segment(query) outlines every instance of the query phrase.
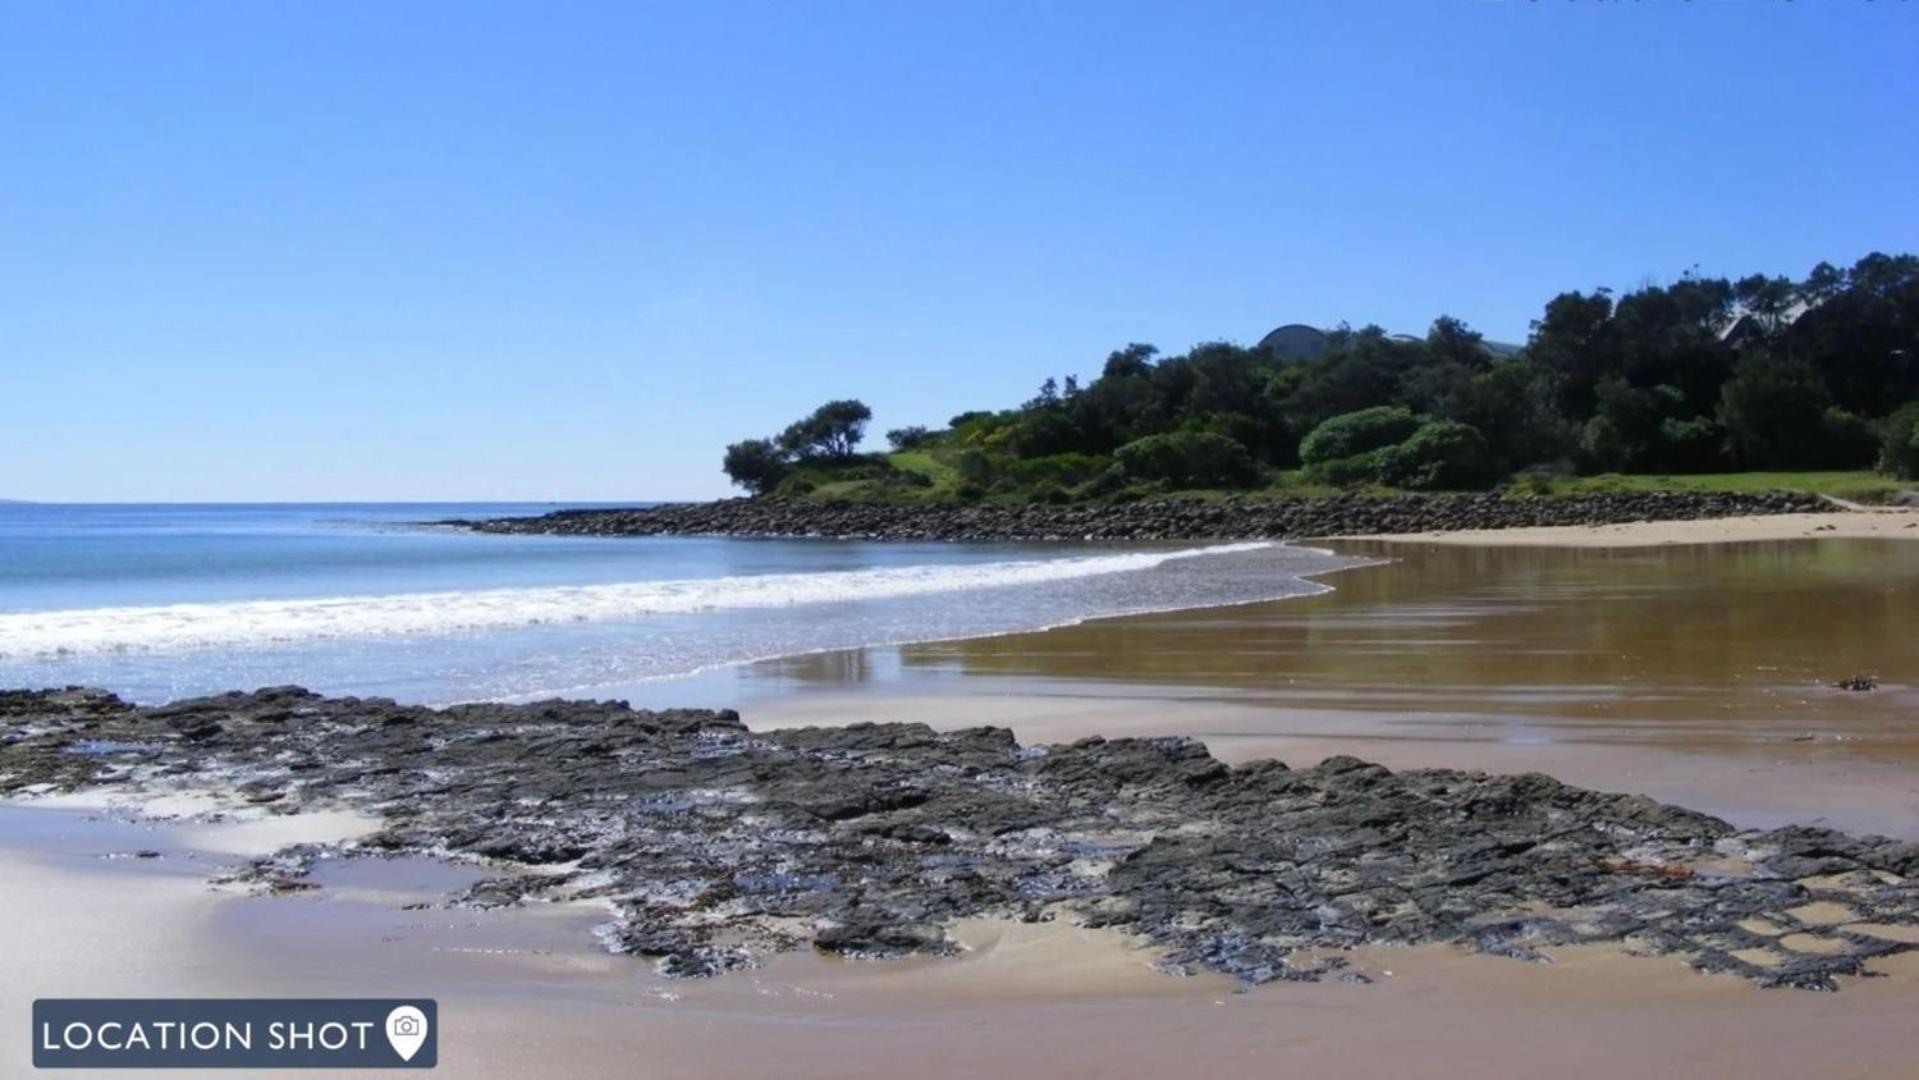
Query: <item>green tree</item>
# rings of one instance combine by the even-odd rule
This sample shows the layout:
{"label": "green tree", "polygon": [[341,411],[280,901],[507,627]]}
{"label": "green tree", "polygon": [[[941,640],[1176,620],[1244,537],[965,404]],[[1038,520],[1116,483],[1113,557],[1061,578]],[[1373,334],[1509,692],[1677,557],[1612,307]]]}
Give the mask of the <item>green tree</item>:
{"label": "green tree", "polygon": [[897,451],[911,450],[927,444],[934,436],[926,426],[914,425],[890,430],[886,434],[886,438],[893,449]]}
{"label": "green tree", "polygon": [[750,439],[730,444],[726,449],[723,461],[723,470],[735,484],[757,495],[771,490],[787,475],[791,466],[787,456],[769,439]]}
{"label": "green tree", "polygon": [[1661,420],[1658,437],[1660,457],[1665,470],[1678,473],[1699,473],[1715,471],[1724,464],[1725,432],[1715,420],[1708,416],[1696,416],[1688,419],[1669,417]]}
{"label": "green tree", "polygon": [[1601,379],[1594,388],[1594,413],[1584,426],[1579,449],[1581,462],[1588,471],[1637,471],[1657,467],[1660,425],[1672,403],[1652,390],[1633,387],[1622,376],[1610,375]]}
{"label": "green tree", "polygon": [[1877,467],[1880,472],[1899,478],[1919,479],[1919,402],[1912,402],[1895,411],[1880,424],[1881,446]]}
{"label": "green tree", "polygon": [[1503,472],[1509,472],[1529,464],[1555,460],[1570,454],[1569,424],[1552,410],[1550,386],[1537,366],[1524,357],[1500,362],[1451,387],[1441,396],[1434,411],[1442,416],[1477,428],[1487,440]]}
{"label": "green tree", "polygon": [[1547,304],[1541,318],[1535,321],[1527,352],[1554,377],[1558,409],[1572,417],[1591,416],[1595,389],[1602,376],[1619,371],[1618,351],[1611,320],[1613,305],[1609,290],[1601,288],[1590,294],[1575,292],[1562,293]]}
{"label": "green tree", "polygon": [[1884,415],[1890,402],[1910,401],[1919,396],[1919,256],[1872,253],[1843,272],[1821,263],[1797,289],[1801,303],[1814,304],[1778,336],[1778,352],[1804,360],[1819,370],[1836,405],[1864,418]]}
{"label": "green tree", "polygon": [[804,461],[817,458],[840,459],[851,457],[864,435],[865,426],[871,420],[871,409],[863,403],[853,398],[826,402],[807,417],[795,422],[782,432],[777,441],[781,450]]}
{"label": "green tree", "polygon": [[1723,387],[1718,419],[1727,432],[1728,445],[1740,467],[1767,469],[1810,467],[1824,457],[1825,411],[1831,398],[1817,370],[1802,361],[1782,360],[1762,355],[1743,361]]}
{"label": "green tree", "polygon": [[1082,445],[1081,435],[1077,427],[1067,415],[1058,409],[1050,408],[1027,413],[1007,430],[1007,444],[1014,454],[1023,458],[1039,457],[1074,451]]}

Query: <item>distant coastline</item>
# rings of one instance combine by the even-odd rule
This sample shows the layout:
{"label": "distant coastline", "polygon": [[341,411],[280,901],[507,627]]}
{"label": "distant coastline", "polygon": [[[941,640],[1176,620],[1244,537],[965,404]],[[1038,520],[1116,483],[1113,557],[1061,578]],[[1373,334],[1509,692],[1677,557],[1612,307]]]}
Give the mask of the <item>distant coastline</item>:
{"label": "distant coastline", "polygon": [[445,520],[438,524],[497,534],[593,536],[717,536],[885,540],[1008,541],[1091,540],[1124,541],[1282,539],[1600,525],[1842,511],[1840,505],[1814,494],[1779,491],[1759,493],[1705,492],[1628,492],[1547,498],[1498,494],[1366,495],[1264,499],[1232,497],[1221,500],[1172,497],[1108,504],[903,504],[774,499],[736,499],[624,509],[569,509],[536,516]]}

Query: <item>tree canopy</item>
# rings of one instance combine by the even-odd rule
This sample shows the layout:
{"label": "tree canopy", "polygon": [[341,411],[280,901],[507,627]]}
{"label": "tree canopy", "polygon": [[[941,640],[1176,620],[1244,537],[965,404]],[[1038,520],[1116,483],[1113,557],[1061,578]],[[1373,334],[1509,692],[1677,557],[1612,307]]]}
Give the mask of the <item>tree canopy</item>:
{"label": "tree canopy", "polygon": [[777,439],[778,447],[787,454],[800,460],[846,458],[851,456],[863,438],[865,426],[871,419],[871,408],[856,399],[832,400],[820,406],[812,413],[788,426]]}
{"label": "tree canopy", "polygon": [[[1844,269],[1822,262],[1799,281],[1757,274],[1735,279],[1686,274],[1670,284],[1561,293],[1547,301],[1518,355],[1490,348],[1460,320],[1441,315],[1421,339],[1390,334],[1375,326],[1332,329],[1322,354],[1301,360],[1227,342],[1204,343],[1176,356],[1136,342],[1109,354],[1088,384],[1069,374],[1045,377],[1036,394],[1015,408],[959,412],[944,429],[900,428],[888,433],[893,446],[940,456],[972,491],[1047,482],[1090,496],[1130,485],[1242,487],[1299,464],[1326,482],[1425,487],[1482,487],[1517,471],[1649,472],[1880,467],[1897,475],[1917,469],[1911,405],[1919,401],[1919,256],[1871,254]],[[834,401],[769,439],[729,446],[726,472],[750,491],[772,490],[795,463],[853,462],[870,411],[859,401]]]}
{"label": "tree canopy", "polygon": [[807,416],[789,425],[777,437],[745,440],[728,445],[723,460],[723,470],[734,483],[757,495],[769,492],[792,472],[795,463],[852,459],[871,418],[871,408],[854,398],[826,402]]}

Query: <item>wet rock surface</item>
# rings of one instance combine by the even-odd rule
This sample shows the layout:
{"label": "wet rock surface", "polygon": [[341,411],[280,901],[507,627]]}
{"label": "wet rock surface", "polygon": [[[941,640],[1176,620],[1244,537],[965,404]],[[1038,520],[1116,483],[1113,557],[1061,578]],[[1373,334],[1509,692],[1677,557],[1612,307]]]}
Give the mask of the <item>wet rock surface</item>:
{"label": "wet rock surface", "polygon": [[500,871],[450,901],[485,906],[564,898],[602,898],[617,914],[601,935],[609,949],[653,958],[667,974],[704,975],[750,964],[771,951],[808,947],[864,956],[947,952],[946,924],[962,916],[1064,917],[1131,932],[1163,948],[1169,969],[1214,969],[1251,982],[1347,976],[1339,950],[1361,944],[1451,943],[1525,959],[1552,945],[1609,941],[1772,985],[1829,989],[1876,957],[1916,947],[1919,919],[1919,845],[1804,827],[1759,832],[1641,797],[1588,792],[1542,776],[1388,769],[1343,756],[1300,771],[1272,761],[1228,768],[1188,739],[1092,739],[1065,746],[1022,746],[1003,728],[941,732],[913,723],[752,732],[730,711],[636,711],[617,703],[558,702],[423,709],[375,699],[325,698],[290,686],[138,708],[87,690],[0,693],[0,794],[21,795],[92,785],[151,791],[211,789],[278,812],[345,805],[382,815],[380,831],[346,846],[289,848],[250,865],[239,876],[272,891],[298,890],[314,860],[344,854],[431,854],[498,865]]}
{"label": "wet rock surface", "polygon": [[706,535],[904,540],[1132,540],[1277,539],[1569,525],[1594,525],[1840,510],[1838,506],[1811,494],[1627,493],[1547,498],[1514,497],[1496,494],[1364,495],[1273,500],[1237,497],[1219,501],[1167,498],[1108,505],[913,505],[743,499],[631,509],[563,510],[540,516],[483,520],[457,519],[440,523],[492,533],[619,536]]}

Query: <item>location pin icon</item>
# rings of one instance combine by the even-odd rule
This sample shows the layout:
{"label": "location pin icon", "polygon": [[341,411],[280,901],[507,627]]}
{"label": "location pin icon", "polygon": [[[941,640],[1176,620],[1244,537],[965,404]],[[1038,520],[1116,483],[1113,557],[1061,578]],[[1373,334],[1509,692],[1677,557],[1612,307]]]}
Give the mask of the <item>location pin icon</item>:
{"label": "location pin icon", "polygon": [[388,1015],[385,1024],[386,1036],[391,1046],[403,1061],[410,1061],[420,1049],[428,1036],[428,1021],[420,1009],[410,1005],[395,1007]]}

